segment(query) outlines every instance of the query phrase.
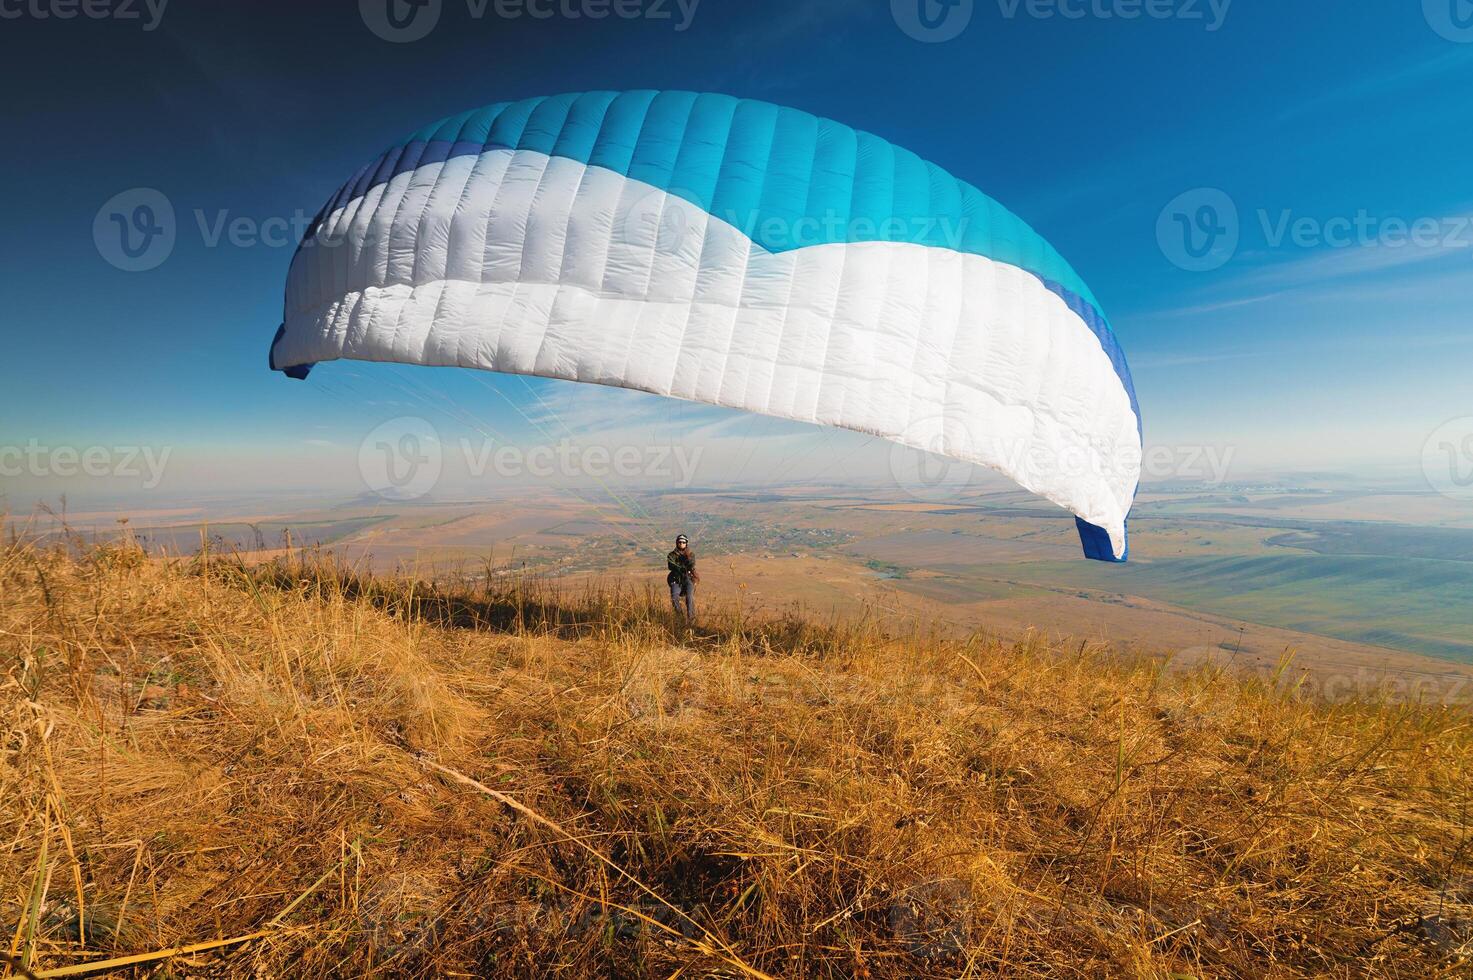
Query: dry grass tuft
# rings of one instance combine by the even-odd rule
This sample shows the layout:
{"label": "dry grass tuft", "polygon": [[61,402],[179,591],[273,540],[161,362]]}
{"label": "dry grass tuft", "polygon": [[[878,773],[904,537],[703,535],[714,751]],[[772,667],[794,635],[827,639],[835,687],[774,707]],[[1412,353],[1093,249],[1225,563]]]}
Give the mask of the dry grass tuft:
{"label": "dry grass tuft", "polygon": [[0,940],[16,971],[46,971],[193,945],[199,948],[114,971],[139,976],[166,963],[173,976],[516,975],[1030,976],[1459,976],[1473,953],[1473,742],[1466,710],[1376,702],[1316,703],[1270,683],[1209,672],[1175,673],[1094,647],[887,635],[873,623],[747,622],[718,613],[692,636],[675,631],[652,596],[611,589],[566,593],[543,581],[419,582],[366,579],[321,558],[253,566],[221,559],[154,561],[127,543],[71,549],[13,542],[0,551]]}

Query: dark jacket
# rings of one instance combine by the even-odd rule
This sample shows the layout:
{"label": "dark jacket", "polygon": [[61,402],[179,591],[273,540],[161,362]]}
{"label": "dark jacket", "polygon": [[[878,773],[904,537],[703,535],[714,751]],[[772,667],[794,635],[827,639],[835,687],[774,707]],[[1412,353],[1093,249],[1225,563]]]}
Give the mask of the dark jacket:
{"label": "dark jacket", "polygon": [[683,587],[689,586],[695,574],[696,568],[696,561],[692,550],[688,546],[685,551],[672,550],[667,556],[667,565],[669,570],[667,576],[667,584],[679,584]]}

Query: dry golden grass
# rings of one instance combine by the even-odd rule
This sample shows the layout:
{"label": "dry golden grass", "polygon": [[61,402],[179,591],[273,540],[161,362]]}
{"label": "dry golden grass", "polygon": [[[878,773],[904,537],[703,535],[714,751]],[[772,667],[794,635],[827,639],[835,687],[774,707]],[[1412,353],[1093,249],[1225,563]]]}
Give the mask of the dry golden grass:
{"label": "dry golden grass", "polygon": [[607,591],[566,595],[547,584],[364,580],[319,559],[251,566],[225,559],[154,561],[127,544],[65,548],[13,543],[0,550],[0,939],[16,970],[38,974],[143,953],[114,974],[140,976],[1102,976],[1437,976],[1468,970],[1473,889],[1473,739],[1466,710],[1366,702],[1323,705],[1268,683],[1127,660],[1095,647],[886,635],[872,623],[743,622],[735,608],[714,614],[694,636],[677,633],[652,595]]}

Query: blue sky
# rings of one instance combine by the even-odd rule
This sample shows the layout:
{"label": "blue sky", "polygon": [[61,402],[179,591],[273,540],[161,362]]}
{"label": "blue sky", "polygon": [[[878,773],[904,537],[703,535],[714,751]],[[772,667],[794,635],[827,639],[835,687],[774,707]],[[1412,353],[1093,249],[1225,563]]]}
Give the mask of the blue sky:
{"label": "blue sky", "polygon": [[[959,0],[807,0],[623,0],[642,16],[590,18],[604,0],[536,0],[546,19],[506,0],[443,0],[435,29],[411,44],[376,37],[362,13],[386,2],[135,2],[64,19],[66,0],[0,0],[0,64],[11,143],[1,166],[11,193],[3,226],[5,384],[0,387],[0,445],[167,446],[176,491],[354,488],[356,448],[374,425],[411,411],[429,416],[448,441],[470,433],[534,443],[555,427],[704,446],[710,480],[872,476],[884,468],[887,450],[854,436],[572,385],[378,365],[324,365],[303,385],[266,370],[292,242],[284,229],[312,214],[345,177],[395,139],[438,117],[492,101],[591,88],[686,88],[768,99],[868,129],[939,163],[1012,208],[1058,246],[1102,301],[1133,366],[1150,444],[1231,448],[1241,475],[1296,468],[1415,480],[1426,438],[1447,420],[1473,414],[1473,183],[1473,26],[1468,0],[1352,5],[1332,0],[1018,0]],[[130,273],[107,263],[94,238],[94,220],[110,197],[137,188],[157,189],[174,209],[175,247],[158,267]],[[1185,249],[1204,200],[1217,205],[1212,230],[1236,230],[1236,248],[1195,259]],[[918,2],[942,19],[943,42],[915,28]],[[55,491],[61,484],[19,480],[9,495]]]}

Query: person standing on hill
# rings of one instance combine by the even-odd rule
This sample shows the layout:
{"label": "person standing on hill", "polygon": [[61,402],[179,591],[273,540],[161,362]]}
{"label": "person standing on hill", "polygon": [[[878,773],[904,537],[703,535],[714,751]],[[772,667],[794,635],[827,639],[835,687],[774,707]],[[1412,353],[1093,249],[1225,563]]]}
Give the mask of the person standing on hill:
{"label": "person standing on hill", "polygon": [[[668,573],[666,582],[669,586],[672,605],[677,616],[683,615],[687,622],[693,622],[695,617],[695,587],[699,582],[699,575],[696,569],[696,560],[685,535],[681,534],[677,537],[674,549],[667,556]],[[682,610],[682,597],[685,601]]]}

